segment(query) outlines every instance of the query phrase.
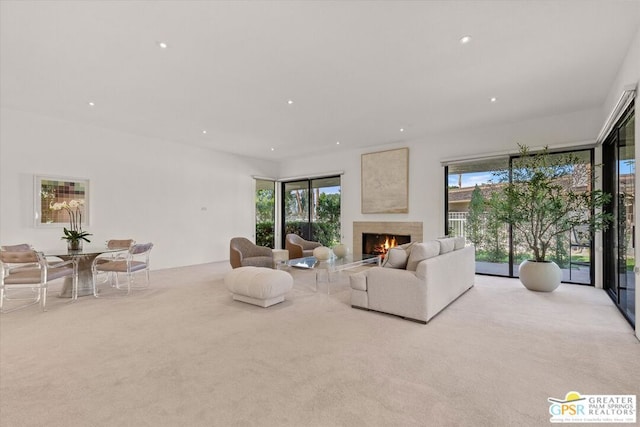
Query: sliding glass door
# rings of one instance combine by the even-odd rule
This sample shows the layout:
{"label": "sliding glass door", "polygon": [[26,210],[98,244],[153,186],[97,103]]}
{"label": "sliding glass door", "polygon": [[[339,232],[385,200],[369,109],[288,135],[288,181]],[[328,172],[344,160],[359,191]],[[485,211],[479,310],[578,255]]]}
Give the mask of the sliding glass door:
{"label": "sliding glass door", "polygon": [[[562,281],[568,283],[593,285],[593,270],[592,255],[593,237],[587,225],[558,235],[552,239],[551,244],[547,251],[547,259],[554,262],[562,269]],[[568,190],[578,193],[591,189],[593,180],[593,150],[578,150],[570,152],[574,159],[569,163],[564,162],[570,172],[568,176],[561,178],[563,186],[566,186]],[[525,236],[514,232],[512,249],[513,253],[513,277],[519,277],[519,266],[522,261],[531,258],[531,252],[525,242]],[[511,170],[516,171],[520,166],[520,157],[513,157],[511,161]],[[561,160],[566,152],[550,154],[550,159]],[[580,214],[587,219],[592,212],[586,211]]]}
{"label": "sliding glass door", "polygon": [[635,144],[635,117],[633,105],[615,127],[603,146],[603,190],[613,195],[611,202],[607,209],[614,217],[613,223],[604,233],[604,287],[623,314],[635,326],[635,293],[636,289],[634,269],[635,265]]}
{"label": "sliding glass door", "polygon": [[[446,167],[447,186],[446,193],[447,200],[446,229],[448,235],[463,236],[476,247],[476,273],[513,277],[519,277],[519,264],[526,259],[531,259],[532,254],[525,242],[524,236],[519,235],[506,224],[498,222],[487,214],[486,203],[492,193],[501,191],[501,177],[511,179],[511,171],[517,171],[519,160],[517,156],[507,157],[452,164]],[[548,251],[548,259],[557,263],[562,270],[564,282],[583,284],[593,284],[592,236],[588,229],[576,229],[555,238],[552,246]],[[571,151],[576,159],[576,163],[569,165],[573,175],[566,185],[571,185],[573,190],[588,189],[592,184],[593,150]],[[585,217],[591,213],[585,212]]]}
{"label": "sliding glass door", "polygon": [[336,245],[341,239],[340,213],[341,199],[341,189],[340,176],[327,177],[286,182],[282,183],[282,240],[283,248],[286,235],[290,233],[297,234],[307,240],[317,241],[328,247]]}
{"label": "sliding glass door", "polygon": [[507,158],[462,163],[449,166],[447,175],[448,221],[447,231],[449,235],[464,236],[468,242],[473,243],[476,248],[476,273],[506,276],[510,275],[509,260],[510,237],[508,228],[505,224],[494,221],[486,213],[485,203],[491,196],[493,189],[490,184],[497,172],[508,168],[509,163]]}

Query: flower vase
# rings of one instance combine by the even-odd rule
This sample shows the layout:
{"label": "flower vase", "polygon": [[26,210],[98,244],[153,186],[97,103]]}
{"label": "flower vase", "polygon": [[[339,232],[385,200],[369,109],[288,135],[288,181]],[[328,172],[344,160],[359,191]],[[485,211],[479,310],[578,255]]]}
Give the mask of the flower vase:
{"label": "flower vase", "polygon": [[68,240],[68,250],[71,251],[77,251],[82,250],[82,240]]}

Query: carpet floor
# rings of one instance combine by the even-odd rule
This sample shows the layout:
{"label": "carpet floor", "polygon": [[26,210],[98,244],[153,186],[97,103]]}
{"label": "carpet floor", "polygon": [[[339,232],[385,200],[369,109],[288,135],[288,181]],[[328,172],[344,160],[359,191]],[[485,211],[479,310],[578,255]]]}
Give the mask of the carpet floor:
{"label": "carpet floor", "polygon": [[327,294],[327,283],[320,283],[319,292],[313,290],[314,276],[309,271],[293,270],[295,283],[285,302],[265,309],[232,300],[221,279],[229,269],[227,262],[153,271],[151,288],[120,299],[81,298],[75,303],[51,296],[49,310],[44,314],[34,306],[0,316],[0,426],[478,426],[537,426],[549,424],[549,397],[563,398],[569,390],[585,394],[640,394],[640,345],[632,330],[602,290],[563,283],[554,293],[530,293],[516,280],[476,275],[476,285],[425,325],[384,314],[353,309],[349,304],[348,275],[342,274],[331,283],[331,294]]}

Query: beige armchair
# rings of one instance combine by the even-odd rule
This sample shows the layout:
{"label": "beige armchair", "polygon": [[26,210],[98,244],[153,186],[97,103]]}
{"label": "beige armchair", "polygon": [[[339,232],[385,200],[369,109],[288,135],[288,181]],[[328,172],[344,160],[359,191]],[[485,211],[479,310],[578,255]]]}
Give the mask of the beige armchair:
{"label": "beige armchair", "polygon": [[285,241],[285,247],[289,252],[289,259],[293,259],[305,257],[313,255],[313,250],[317,247],[323,246],[318,242],[308,241],[295,234],[287,234]]}
{"label": "beige armchair", "polygon": [[273,268],[274,264],[272,250],[266,247],[256,245],[248,239],[241,237],[236,237],[231,239],[230,244],[230,263],[233,269],[244,266],[252,266]]}

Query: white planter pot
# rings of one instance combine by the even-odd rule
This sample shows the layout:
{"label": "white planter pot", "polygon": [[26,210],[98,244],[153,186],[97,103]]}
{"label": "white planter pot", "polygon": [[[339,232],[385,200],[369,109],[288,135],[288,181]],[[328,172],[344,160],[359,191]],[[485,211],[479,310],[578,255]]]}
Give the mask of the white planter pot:
{"label": "white planter pot", "polygon": [[523,285],[528,289],[533,291],[550,292],[554,290],[560,285],[562,277],[562,272],[556,263],[550,261],[546,262],[538,262],[526,260],[520,264],[519,271],[519,278]]}

